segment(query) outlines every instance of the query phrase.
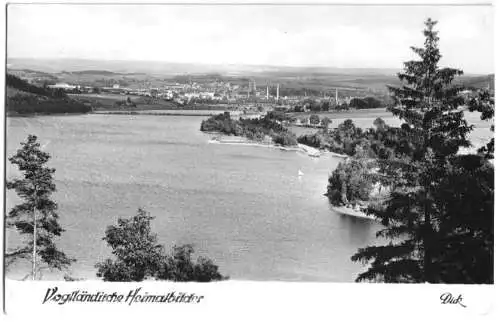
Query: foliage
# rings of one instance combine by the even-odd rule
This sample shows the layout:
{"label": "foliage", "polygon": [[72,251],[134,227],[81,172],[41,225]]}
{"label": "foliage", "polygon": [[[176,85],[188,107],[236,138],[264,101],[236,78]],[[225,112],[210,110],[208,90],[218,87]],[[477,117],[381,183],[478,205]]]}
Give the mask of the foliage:
{"label": "foliage", "polygon": [[118,226],[109,226],[106,230],[104,239],[113,250],[112,253],[116,258],[116,260],[107,259],[103,262],[95,265],[98,269],[97,276],[102,278],[106,281],[141,281],[148,277],[154,276],[159,269],[163,258],[163,247],[157,243],[157,236],[151,232],[150,222],[153,218],[143,210],[139,209],[136,215],[130,219],[118,219]]}
{"label": "foliage", "polygon": [[22,79],[14,75],[6,73],[6,87],[10,87],[26,92],[40,95],[45,96],[51,96],[52,92],[48,88],[44,88],[33,85]]}
{"label": "foliage", "polygon": [[346,102],[342,102],[344,103],[335,106],[335,110],[341,111],[345,110],[349,110],[349,106]]}
{"label": "foliage", "polygon": [[294,134],[288,131],[281,123],[282,121],[290,119],[282,112],[273,112],[275,111],[267,113],[263,118],[247,119],[240,118],[239,120],[233,120],[228,112],[214,116],[202,121],[200,131],[219,132],[227,135],[244,136],[251,140],[262,141],[266,136],[270,136],[275,143],[286,146],[293,146],[297,144],[297,140]]}
{"label": "foliage", "polygon": [[[379,209],[372,208],[368,211],[375,215],[385,227],[376,236],[391,240],[388,244],[362,248],[352,257],[352,261],[360,261],[369,265],[368,269],[357,277],[356,281],[363,281],[451,283],[492,283],[492,242],[493,234],[491,227],[493,216],[492,199],[493,195],[492,166],[483,162],[481,156],[458,156],[459,148],[469,146],[467,136],[471,129],[467,124],[459,107],[464,104],[464,99],[459,94],[460,88],[452,83],[453,79],[462,72],[455,69],[437,67],[441,57],[437,43],[439,39],[434,28],[436,23],[428,18],[424,32],[426,40],[423,48],[411,47],[421,60],[405,62],[404,72],[397,75],[404,84],[400,87],[389,87],[396,104],[389,110],[404,121],[400,129],[391,130],[394,149],[392,158],[379,161],[379,175],[390,181],[391,194]],[[484,272],[479,274],[477,265],[485,265]]]}
{"label": "foliage", "polygon": [[350,155],[350,156],[354,155],[357,142],[363,138],[363,130],[355,126],[351,119],[347,119],[331,132],[329,132],[329,140],[330,148],[333,152]]}
{"label": "foliage", "polygon": [[56,89],[42,88],[31,84],[13,75],[6,74],[6,82],[8,87],[7,92],[11,89],[23,91],[7,97],[6,106],[6,111],[10,114],[44,114],[67,113],[86,113],[91,111],[90,107],[84,104],[68,98],[65,92],[61,89]]}
{"label": "foliage", "polygon": [[273,139],[274,142],[279,145],[286,146],[296,146],[297,144],[297,139],[294,134],[287,132],[283,132],[285,133],[280,133],[274,136]]}
{"label": "foliage", "polygon": [[203,257],[199,257],[196,263],[192,261],[192,255],[194,252],[192,245],[185,245],[181,246],[174,246],[173,248],[172,255],[162,264],[157,277],[158,279],[185,282],[189,281],[206,282],[223,280],[228,278],[223,276],[218,272],[218,267],[209,259]]}
{"label": "foliage", "polygon": [[370,194],[373,188],[374,183],[370,173],[371,169],[370,165],[361,159],[355,158],[352,158],[340,163],[332,173],[330,177],[326,195],[329,199],[330,203],[335,206],[349,205],[350,204],[368,200]]}
{"label": "foliage", "polygon": [[13,164],[23,173],[23,178],[19,178],[6,182],[7,189],[13,189],[23,202],[12,208],[7,215],[6,224],[10,227],[15,227],[20,234],[28,237],[29,241],[26,246],[15,251],[8,251],[5,258],[10,258],[9,263],[17,258],[26,258],[33,253],[31,261],[33,265],[32,276],[35,280],[38,270],[38,257],[50,268],[62,269],[68,267],[75,259],[68,258],[65,253],[59,250],[55,243],[55,238],[61,236],[63,229],[58,222],[57,205],[51,198],[52,193],[56,191],[53,176],[56,170],[45,165],[51,159],[49,154],[40,150],[40,145],[37,141],[37,137],[30,134],[25,142],[21,143],[21,148],[8,160]]}
{"label": "foliage", "polygon": [[375,129],[381,131],[379,130],[384,130],[388,127],[387,126],[385,122],[382,118],[378,117],[377,117],[374,122]]}
{"label": "foliage", "polygon": [[123,108],[123,107],[128,108],[132,107],[135,108],[136,106],[136,104],[132,101],[130,97],[127,97],[126,100],[123,100],[117,101],[114,103],[114,107]]}
{"label": "foliage", "polygon": [[440,199],[437,203],[439,208],[443,210],[440,229],[444,233],[439,235],[439,243],[433,245],[435,254],[446,255],[435,263],[437,272],[442,273],[440,281],[444,283],[465,283],[469,284],[488,283],[493,284],[494,224],[494,167],[483,155],[464,155],[454,158],[438,188]]}
{"label": "foliage", "polygon": [[50,114],[73,113],[87,113],[91,111],[91,107],[79,102],[67,98],[63,99],[46,98],[27,95],[17,94],[16,95],[7,99],[6,109],[9,114],[18,114],[22,115],[37,114]]}
{"label": "foliage", "polygon": [[139,209],[136,215],[129,219],[119,219],[116,226],[107,226],[104,239],[113,250],[114,260],[109,258],[96,264],[97,276],[102,278],[106,281],[124,282],[131,281],[142,281],[146,279],[152,279],[182,281],[193,281],[206,282],[225,279],[218,271],[218,267],[209,259],[201,258],[195,263],[191,260],[191,256],[194,251],[193,247],[189,245],[174,247],[172,255],[166,255],[163,246],[158,243],[156,234],[151,232],[151,220],[154,218],[142,209]]}
{"label": "foliage", "polygon": [[309,120],[312,125],[316,125],[320,123],[320,117],[316,114],[312,114],[309,118]]}
{"label": "foliage", "polygon": [[[494,116],[494,98],[488,90],[480,90],[477,95],[471,98],[468,102],[469,111],[474,112],[476,111],[481,113],[481,120],[491,120]],[[488,159],[494,159],[494,137],[485,146],[480,148],[478,152],[484,155]],[[494,131],[494,125],[491,126],[491,131]]]}
{"label": "foliage", "polygon": [[379,108],[382,104],[382,102],[372,97],[367,97],[365,98],[354,98],[350,101],[349,106],[350,107],[357,109],[372,109]]}
{"label": "foliage", "polygon": [[327,117],[323,117],[325,118],[322,118],[320,123],[321,123],[322,126],[326,129],[328,128],[329,124],[333,123],[331,122],[333,121],[329,118]]}
{"label": "foliage", "polygon": [[300,143],[309,146],[317,148],[325,148],[327,145],[326,139],[324,134],[320,132],[317,132],[313,134],[305,134],[298,137],[297,140]]}

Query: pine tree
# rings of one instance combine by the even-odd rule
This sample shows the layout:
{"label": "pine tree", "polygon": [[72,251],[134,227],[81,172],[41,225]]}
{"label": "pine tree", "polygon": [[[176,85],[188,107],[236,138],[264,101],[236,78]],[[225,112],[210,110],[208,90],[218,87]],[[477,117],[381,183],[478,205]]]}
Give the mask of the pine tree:
{"label": "pine tree", "polygon": [[[454,218],[449,206],[443,203],[443,184],[450,174],[456,171],[458,149],[470,146],[467,136],[472,129],[465,120],[462,112],[459,108],[464,102],[464,98],[458,94],[461,89],[452,82],[455,77],[462,74],[461,70],[438,67],[441,56],[438,46],[438,36],[434,29],[436,22],[429,19],[425,22],[425,43],[423,48],[411,47],[420,59],[404,62],[404,71],[398,75],[403,84],[399,87],[388,87],[396,104],[391,109],[392,113],[403,121],[399,135],[400,144],[395,148],[396,156],[390,160],[381,161],[380,173],[391,178],[392,191],[383,208],[370,210],[386,227],[376,234],[392,241],[387,245],[362,248],[353,256],[351,260],[370,264],[369,268],[358,276],[356,281],[366,280],[392,282],[423,282],[438,283],[447,280],[446,273],[440,263],[448,258],[442,246],[442,239],[450,239],[450,236],[460,239],[457,233],[457,223],[453,224],[450,220]],[[462,200],[468,196],[460,196]]]}
{"label": "pine tree", "polygon": [[20,234],[30,237],[27,245],[14,251],[7,252],[6,257],[10,262],[20,258],[28,258],[31,253],[32,271],[32,279],[35,280],[39,271],[39,259],[50,268],[62,269],[67,267],[75,260],[70,258],[57,248],[54,240],[64,232],[58,221],[57,205],[51,198],[51,194],[57,190],[53,180],[55,169],[44,166],[50,158],[49,154],[40,150],[40,145],[37,141],[37,136],[29,135],[26,142],[21,143],[22,147],[18,149],[16,154],[9,158],[10,162],[18,167],[23,174],[23,178],[7,181],[7,189],[13,189],[24,202],[11,209],[7,216],[7,226],[16,228]]}

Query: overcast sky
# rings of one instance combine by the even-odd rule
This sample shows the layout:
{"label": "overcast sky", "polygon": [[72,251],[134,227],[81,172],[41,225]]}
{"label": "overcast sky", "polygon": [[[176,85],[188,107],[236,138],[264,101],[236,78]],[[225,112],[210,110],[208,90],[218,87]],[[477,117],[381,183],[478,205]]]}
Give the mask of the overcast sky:
{"label": "overcast sky", "polygon": [[199,6],[133,5],[123,6],[83,5],[8,5],[8,57],[41,58],[83,58],[113,60],[146,60],[194,63],[304,66],[361,67],[402,68],[402,62],[413,57],[409,46],[423,44],[423,22],[428,17],[438,20],[441,41],[442,65],[461,68],[467,73],[494,73],[493,54],[493,8],[488,6],[420,7],[408,6],[398,7],[296,6]]}

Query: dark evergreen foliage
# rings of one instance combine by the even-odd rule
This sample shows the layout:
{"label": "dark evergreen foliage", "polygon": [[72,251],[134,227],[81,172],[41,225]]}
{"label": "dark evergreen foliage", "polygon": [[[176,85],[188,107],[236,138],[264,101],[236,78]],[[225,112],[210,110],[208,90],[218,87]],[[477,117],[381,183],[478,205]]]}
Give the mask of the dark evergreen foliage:
{"label": "dark evergreen foliage", "polygon": [[[369,265],[368,269],[359,275],[356,281],[363,281],[451,283],[492,283],[493,237],[493,183],[492,178],[493,166],[485,162],[481,156],[461,156],[457,154],[460,148],[469,146],[468,135],[471,129],[459,108],[465,101],[459,94],[461,89],[452,83],[455,76],[463,74],[459,70],[439,67],[438,63],[441,57],[437,43],[439,38],[434,28],[436,22],[429,19],[425,24],[425,43],[423,48],[411,47],[421,60],[405,62],[404,72],[398,75],[403,83],[403,87],[389,87],[396,104],[389,109],[404,122],[399,131],[395,133],[395,139],[400,142],[390,159],[380,160],[379,174],[390,180],[392,192],[381,208],[372,208],[368,211],[375,215],[385,227],[376,235],[390,240],[390,244],[362,248],[352,257],[352,261],[360,261]],[[483,266],[481,274],[477,266]]]}

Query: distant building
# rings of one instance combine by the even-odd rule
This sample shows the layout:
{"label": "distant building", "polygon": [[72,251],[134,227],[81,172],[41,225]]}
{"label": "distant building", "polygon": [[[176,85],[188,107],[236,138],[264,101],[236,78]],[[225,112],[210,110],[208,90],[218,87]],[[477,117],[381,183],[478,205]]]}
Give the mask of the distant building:
{"label": "distant building", "polygon": [[58,83],[54,85],[50,85],[47,87],[54,89],[72,90],[76,89],[77,87],[77,86],[66,84],[68,83]]}
{"label": "distant building", "polygon": [[280,106],[275,106],[274,109],[276,111],[282,111],[284,112],[289,110],[290,108],[290,106],[284,105]]}

